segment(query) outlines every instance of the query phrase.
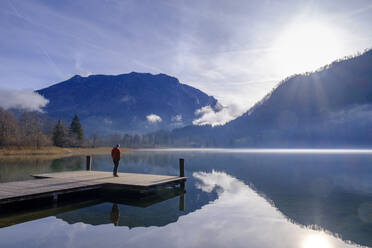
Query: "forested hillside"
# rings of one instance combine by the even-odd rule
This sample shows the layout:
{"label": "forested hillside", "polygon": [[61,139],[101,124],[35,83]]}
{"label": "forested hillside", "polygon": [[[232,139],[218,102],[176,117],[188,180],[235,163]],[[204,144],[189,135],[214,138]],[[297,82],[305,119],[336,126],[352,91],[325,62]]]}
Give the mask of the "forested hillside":
{"label": "forested hillside", "polygon": [[372,49],[360,55],[335,62],[320,69],[315,72],[292,76],[284,80],[268,95],[243,115],[223,126],[213,128],[209,126],[201,127],[188,127],[175,130],[172,135],[178,144],[187,143],[194,146],[200,143],[204,146],[263,147],[285,147],[340,146],[345,147],[357,145],[362,146],[372,146]]}

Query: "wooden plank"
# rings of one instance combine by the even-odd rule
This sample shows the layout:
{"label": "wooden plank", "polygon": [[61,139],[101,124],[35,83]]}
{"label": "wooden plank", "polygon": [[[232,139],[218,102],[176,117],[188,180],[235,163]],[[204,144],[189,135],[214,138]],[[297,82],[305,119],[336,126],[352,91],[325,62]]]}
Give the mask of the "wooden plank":
{"label": "wooden plank", "polygon": [[112,172],[88,171],[71,171],[69,172],[64,172],[40,174],[34,175],[34,177],[43,179],[30,180],[14,182],[2,183],[0,185],[0,204],[15,201],[43,197],[47,195],[52,195],[56,193],[64,193],[85,190],[94,189],[111,185],[124,188],[133,188],[144,189],[166,184],[185,182],[186,177],[169,176],[145,174],[127,173],[119,173],[119,177],[113,177]]}
{"label": "wooden plank", "polygon": [[163,184],[180,181],[185,181],[186,177],[169,176],[157,175],[146,174],[128,173],[118,173],[120,177],[113,177],[111,172],[85,171],[72,171],[74,172],[52,173],[33,175],[38,178],[51,178],[78,179],[82,180],[83,179],[87,180],[90,179],[100,183],[105,184],[109,183],[111,184],[126,185],[146,187],[154,186],[159,184]]}
{"label": "wooden plank", "polygon": [[50,179],[41,179],[21,182],[13,182],[0,184],[0,202],[4,203],[5,202],[16,201],[18,197],[19,200],[32,198],[43,197],[43,196],[55,193],[60,193],[73,190],[85,190],[85,188],[92,188],[90,187],[95,186],[99,187],[100,183],[94,182],[82,182],[75,180],[59,179],[54,178]]}
{"label": "wooden plank", "polygon": [[86,191],[96,189],[101,187],[99,186],[84,186],[86,187],[82,187],[71,189],[66,189],[55,191],[38,193],[34,194],[33,194],[13,195],[13,196],[2,199],[0,199],[0,207],[2,203],[3,204],[15,202],[19,202],[27,200],[31,200],[46,197],[53,197],[56,195],[71,193],[76,192]]}

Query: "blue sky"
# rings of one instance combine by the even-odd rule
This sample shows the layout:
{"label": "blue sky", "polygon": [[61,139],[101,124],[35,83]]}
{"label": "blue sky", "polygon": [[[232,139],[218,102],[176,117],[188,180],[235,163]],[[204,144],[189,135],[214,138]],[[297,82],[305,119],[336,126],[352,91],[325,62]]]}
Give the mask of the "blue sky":
{"label": "blue sky", "polygon": [[315,69],[338,58],[372,47],[372,0],[336,0],[332,1],[310,0],[291,0],[275,1],[271,0],[201,1],[161,1],[71,0],[62,1],[54,0],[1,0],[0,5],[0,89],[39,89],[67,79],[76,74],[84,75],[95,74],[119,74],[133,71],[157,73],[165,73],[176,77],[182,82],[198,88],[215,97],[229,107],[227,115],[236,115],[247,109],[266,94],[282,79],[289,75]]}

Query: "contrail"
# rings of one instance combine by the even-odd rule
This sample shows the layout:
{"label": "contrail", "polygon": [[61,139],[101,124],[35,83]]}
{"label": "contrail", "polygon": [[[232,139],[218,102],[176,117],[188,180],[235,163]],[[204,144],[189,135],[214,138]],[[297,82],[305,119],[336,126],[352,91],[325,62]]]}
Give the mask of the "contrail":
{"label": "contrail", "polygon": [[64,77],[66,75],[63,75],[63,74],[58,67],[54,61],[50,56],[48,52],[39,44],[37,44],[37,45],[41,51],[47,59],[49,63],[51,66],[60,77]]}
{"label": "contrail", "polygon": [[372,4],[367,5],[366,7],[358,9],[353,11],[348,14],[348,17],[352,17],[358,15],[371,9],[372,9]]}
{"label": "contrail", "polygon": [[14,5],[12,1],[12,0],[7,1],[9,2],[9,4],[11,7],[15,15],[20,18],[25,19],[24,16],[22,16]]}

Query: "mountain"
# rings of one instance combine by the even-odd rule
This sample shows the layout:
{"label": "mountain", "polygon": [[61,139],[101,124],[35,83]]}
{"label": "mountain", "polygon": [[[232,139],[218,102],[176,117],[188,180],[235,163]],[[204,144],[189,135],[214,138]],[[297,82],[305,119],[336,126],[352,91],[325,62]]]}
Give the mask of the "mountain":
{"label": "mountain", "polygon": [[344,147],[355,146],[372,146],[372,49],[364,53],[354,57],[350,57],[343,60],[336,61],[314,72],[292,76],[284,80],[268,95],[243,115],[223,126],[213,128],[209,126],[201,127],[187,127],[175,130],[172,135],[181,143],[192,139],[192,146],[200,142],[204,145],[244,147],[329,147],[340,146]]}
{"label": "mountain", "polygon": [[56,120],[61,119],[69,122],[76,113],[78,115],[87,133],[96,131],[104,135],[115,133],[143,133],[163,129],[167,130],[192,124],[192,121],[196,118],[195,111],[205,106],[209,105],[217,110],[219,105],[216,99],[195,88],[179,82],[176,78],[164,74],[152,75],[154,74],[133,72],[128,74],[114,75],[93,75],[86,77],[77,75],[65,81],[37,91],[41,95],[51,101],[44,109],[48,116]]}

